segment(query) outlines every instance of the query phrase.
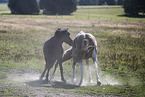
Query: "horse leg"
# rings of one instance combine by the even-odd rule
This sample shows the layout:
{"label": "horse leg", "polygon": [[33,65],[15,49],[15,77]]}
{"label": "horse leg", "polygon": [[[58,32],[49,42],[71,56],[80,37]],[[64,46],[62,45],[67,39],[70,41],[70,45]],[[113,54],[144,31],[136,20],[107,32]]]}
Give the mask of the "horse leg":
{"label": "horse leg", "polygon": [[62,63],[72,58],[72,49],[67,49],[69,50],[66,50],[64,55],[63,56],[61,60],[62,60]]}
{"label": "horse leg", "polygon": [[90,59],[86,59],[87,66],[89,70],[89,82],[92,83],[91,71],[90,64]]}
{"label": "horse leg", "polygon": [[52,68],[55,61],[54,59],[53,61],[49,62],[50,61],[46,61],[46,66],[47,72],[46,77],[46,81],[50,81],[48,80],[49,76],[49,72],[51,68]]}
{"label": "horse leg", "polygon": [[51,81],[54,77],[54,75],[56,70],[58,66],[58,60],[55,65],[55,67],[52,75],[50,79]]}
{"label": "horse leg", "polygon": [[80,87],[83,81],[83,77],[84,67],[83,62],[78,63],[80,64],[81,76],[80,82],[79,85]]}
{"label": "horse leg", "polygon": [[73,62],[73,67],[72,65],[73,69],[73,82],[76,81],[75,72],[75,67],[76,63],[74,62]]}
{"label": "horse leg", "polygon": [[97,51],[94,49],[92,56],[92,58],[94,62],[94,67],[96,72],[96,76],[97,84],[99,87],[101,84],[101,82],[98,75],[98,71],[97,58]]}
{"label": "horse leg", "polygon": [[39,79],[40,80],[42,80],[47,69],[46,66],[45,68]]}
{"label": "horse leg", "polygon": [[47,71],[46,77],[46,81],[50,81],[48,80],[49,74],[49,72],[50,68],[48,68]]}
{"label": "horse leg", "polygon": [[64,80],[63,71],[62,62],[60,61],[59,60],[59,65],[61,73],[61,79],[65,84],[66,82],[65,78]]}

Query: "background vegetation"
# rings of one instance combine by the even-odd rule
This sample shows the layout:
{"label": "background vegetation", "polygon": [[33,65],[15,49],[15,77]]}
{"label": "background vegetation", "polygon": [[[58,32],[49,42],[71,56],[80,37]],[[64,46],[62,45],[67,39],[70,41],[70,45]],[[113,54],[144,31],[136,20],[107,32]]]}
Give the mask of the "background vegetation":
{"label": "background vegetation", "polygon": [[9,9],[10,9],[12,14],[39,14],[39,8],[36,0],[9,0],[8,5]]}
{"label": "background vegetation", "polygon": [[137,0],[139,1],[133,0],[123,0],[123,6],[125,14],[131,16],[138,16],[140,12],[141,13],[144,14],[145,12],[145,5],[144,7],[145,1],[143,0]]}
{"label": "background vegetation", "polygon": [[[39,14],[39,9],[43,9],[43,14],[63,15],[70,14],[73,12],[77,10],[77,5],[122,5],[122,6],[124,9],[125,15],[132,16],[140,16],[144,15],[145,11],[145,7],[144,5],[145,1],[143,0],[137,0],[139,1],[133,0],[60,0],[62,1],[58,0],[27,0],[23,1],[19,0],[20,1],[14,0],[9,0],[8,5],[8,6],[10,9],[12,14]],[[39,8],[38,6],[39,3]]]}
{"label": "background vegetation", "polygon": [[[13,15],[9,13],[0,13],[0,86],[0,96],[37,96],[40,94],[44,96],[48,96],[52,93],[56,95],[60,95],[60,93],[69,94],[69,95],[78,94],[90,96],[103,95],[107,96],[111,95],[116,96],[144,96],[145,94],[144,82],[145,78],[144,76],[145,72],[145,27],[145,18],[131,18],[123,16],[124,13],[122,8],[119,6],[98,6],[100,7],[92,6],[79,6],[77,11],[71,15],[62,15],[58,16],[54,15],[49,16],[47,15]],[[32,79],[37,73],[37,79],[44,68],[43,69],[43,65],[44,59],[43,58],[42,49],[44,42],[52,36],[53,36],[54,32],[58,27],[70,29],[72,40],[76,36],[78,32],[82,30],[85,32],[92,33],[96,37],[98,44],[98,56],[99,74],[103,85],[99,87],[90,85],[82,87],[77,87],[69,85],[65,86],[57,85],[56,86],[49,83],[42,86],[33,87],[29,86],[32,85]],[[68,82],[72,79],[72,60],[63,63],[64,71],[64,76]],[[19,77],[24,73],[30,73],[34,76],[31,76],[30,81],[24,85],[25,81],[23,82],[24,78],[31,75],[24,76],[23,81],[17,81]],[[56,75],[57,81],[60,77],[59,69],[57,69]],[[4,11],[8,11],[5,3],[4,8],[0,9],[0,10]],[[79,66],[77,66],[77,78],[79,78]],[[69,45],[64,44],[65,50],[69,48]],[[33,82],[33,84],[37,85],[36,78]],[[116,82],[116,79],[118,84],[112,84]],[[92,74],[95,78],[93,71]],[[35,93],[38,92],[39,94]],[[110,75],[110,77],[107,76]],[[87,78],[84,79],[87,80]]]}

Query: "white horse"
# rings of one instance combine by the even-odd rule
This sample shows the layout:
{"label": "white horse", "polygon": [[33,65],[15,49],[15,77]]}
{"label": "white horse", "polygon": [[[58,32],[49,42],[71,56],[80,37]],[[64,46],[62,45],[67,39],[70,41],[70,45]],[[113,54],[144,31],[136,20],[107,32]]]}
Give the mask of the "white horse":
{"label": "white horse", "polygon": [[83,76],[84,68],[83,59],[85,59],[89,69],[89,80],[91,83],[92,79],[91,74],[91,70],[89,64],[90,66],[90,59],[88,58],[92,58],[94,63],[94,67],[96,72],[97,85],[100,86],[101,84],[101,82],[98,75],[97,57],[97,43],[95,38],[92,34],[88,33],[84,33],[82,30],[80,33],[78,33],[73,42],[72,48],[68,50],[67,50],[62,59],[62,63],[63,62],[72,58],[73,58],[73,82],[76,78],[75,77],[75,67],[76,63],[79,63],[81,72],[81,77],[79,85],[80,87],[83,81]]}

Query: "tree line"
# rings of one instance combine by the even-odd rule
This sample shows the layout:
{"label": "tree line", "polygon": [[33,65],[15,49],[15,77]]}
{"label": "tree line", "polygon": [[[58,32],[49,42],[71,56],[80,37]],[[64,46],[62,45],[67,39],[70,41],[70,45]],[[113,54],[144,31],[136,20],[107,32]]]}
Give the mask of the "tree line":
{"label": "tree line", "polygon": [[37,0],[9,0],[8,5],[9,9],[10,9],[12,14],[39,14],[40,10],[41,9],[42,9],[44,14],[69,14],[75,11],[76,11],[77,7],[77,0],[40,0],[38,3]]}
{"label": "tree line", "polygon": [[143,13],[144,15],[145,11],[145,0],[123,0],[123,6],[125,14],[131,16],[137,16],[140,14],[138,13]]}
{"label": "tree line", "polygon": [[121,5],[122,4],[122,0],[79,0],[78,4],[81,5]]}
{"label": "tree line", "polygon": [[[8,6],[11,11],[12,14],[39,14],[41,8],[42,11],[43,9],[43,14],[55,14],[59,15],[63,14],[70,14],[75,11],[77,10],[77,5],[122,5],[122,6],[124,9],[125,14],[131,16],[136,16],[140,14],[138,13],[145,13],[145,0],[9,0],[8,2]],[[37,2],[38,1],[40,2]]]}

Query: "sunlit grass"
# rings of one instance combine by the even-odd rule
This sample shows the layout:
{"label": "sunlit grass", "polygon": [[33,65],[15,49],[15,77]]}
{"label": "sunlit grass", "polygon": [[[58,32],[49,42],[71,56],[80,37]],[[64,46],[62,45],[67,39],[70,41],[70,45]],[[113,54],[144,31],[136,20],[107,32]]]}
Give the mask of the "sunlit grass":
{"label": "sunlit grass", "polygon": [[7,4],[0,4],[0,11],[8,11],[9,9],[7,6]]}
{"label": "sunlit grass", "polygon": [[[143,95],[143,87],[145,78],[144,77],[145,69],[144,71],[145,57],[145,49],[144,51],[145,43],[145,27],[144,18],[135,18],[121,17],[117,15],[123,15],[123,9],[118,6],[109,7],[107,6],[103,7],[103,6],[98,7],[90,6],[79,6],[77,12],[75,12],[71,15],[62,15],[58,16],[54,15],[16,15],[6,14],[2,13],[0,17],[0,67],[1,71],[0,82],[2,83],[5,74],[7,70],[14,69],[25,70],[29,69],[42,71],[44,68],[44,61],[43,54],[42,50],[44,42],[54,35],[55,30],[59,27],[64,28],[68,28],[71,33],[72,40],[80,31],[88,32],[95,36],[98,43],[98,65],[100,70],[99,74],[103,72],[102,75],[109,74],[120,81],[121,86],[103,85],[105,86],[97,87],[91,86],[87,87],[83,87],[76,89],[71,90],[78,93],[94,95],[111,95],[122,96],[120,95],[127,96],[136,96],[140,93],[139,97]],[[64,69],[64,75],[67,80],[71,80],[72,72],[72,60],[63,63]],[[58,68],[55,76],[59,76],[60,74],[59,68]],[[70,46],[64,44],[64,50],[68,49]],[[77,77],[79,77],[79,72],[79,66],[77,66]],[[7,89],[4,90],[7,96]],[[11,93],[11,89],[8,94]],[[137,91],[135,90],[137,86]],[[93,63],[91,60],[91,64]]]}
{"label": "sunlit grass", "polygon": [[[6,17],[10,16],[19,17],[34,18],[50,18],[55,19],[53,18],[62,19],[88,19],[93,20],[91,19],[95,20],[93,19],[98,20],[112,20],[127,21],[145,21],[145,19],[142,17],[135,17],[137,18],[128,17],[124,16],[124,11],[122,7],[120,6],[78,6],[77,9],[77,11],[72,13],[71,15],[42,15],[42,12],[41,14],[40,12],[41,15],[13,15],[9,13],[0,13],[2,17],[3,16],[8,16]],[[9,11],[9,10],[6,4],[1,4],[0,11]]]}

